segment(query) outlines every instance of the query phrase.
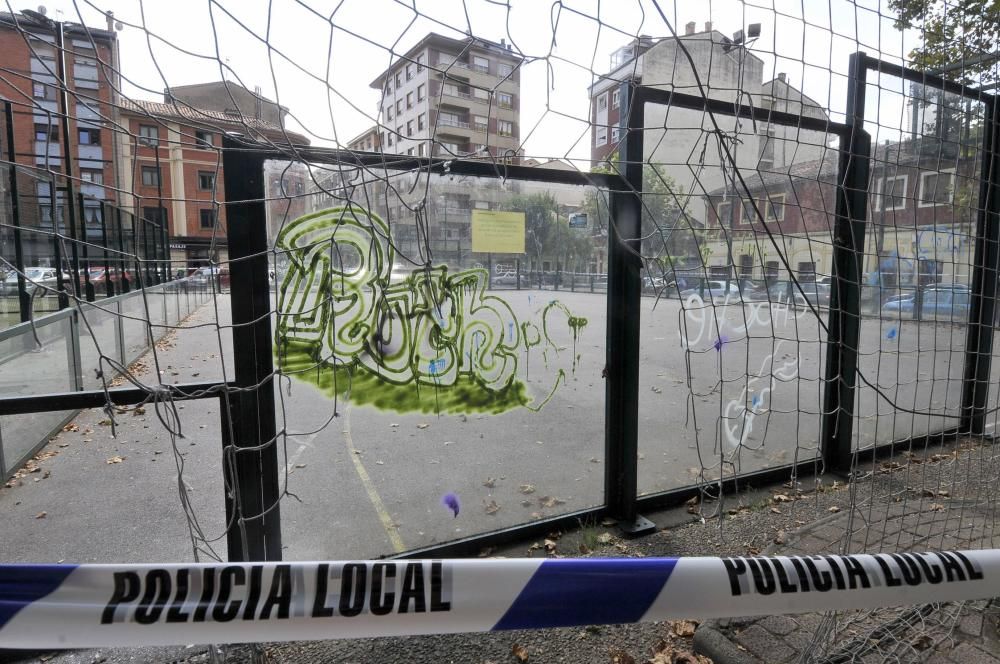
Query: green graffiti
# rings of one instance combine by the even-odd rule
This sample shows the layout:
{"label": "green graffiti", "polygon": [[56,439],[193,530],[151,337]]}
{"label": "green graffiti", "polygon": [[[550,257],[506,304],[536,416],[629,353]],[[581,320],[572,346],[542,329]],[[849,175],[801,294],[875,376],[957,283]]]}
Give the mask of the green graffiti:
{"label": "green graffiti", "polygon": [[313,384],[330,395],[348,398],[355,404],[402,412],[473,413],[499,413],[522,407],[538,410],[551,399],[566,373],[559,369],[545,398],[536,404],[518,375],[519,355],[524,351],[525,375],[531,347],[544,344],[542,357],[548,367],[548,353],[561,351],[550,334],[550,312],[564,313],[573,338],[573,372],[578,362],[575,345],[587,319],[573,316],[563,304],[553,301],[541,313],[541,333],[535,323],[519,322],[507,301],[486,293],[487,272],[478,268],[449,274],[446,265],[414,269],[401,278],[393,276],[394,254],[388,226],[379,216],[352,204],[302,216],[288,224],[279,235],[275,248],[287,257],[290,264],[279,289],[276,351],[283,373]]}

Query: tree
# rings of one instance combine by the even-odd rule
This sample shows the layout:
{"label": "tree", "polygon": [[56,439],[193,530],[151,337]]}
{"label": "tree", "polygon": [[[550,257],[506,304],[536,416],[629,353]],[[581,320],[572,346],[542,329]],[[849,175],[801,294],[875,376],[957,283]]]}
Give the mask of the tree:
{"label": "tree", "polygon": [[568,215],[562,212],[559,203],[550,192],[541,192],[513,198],[508,205],[509,209],[525,212],[526,253],[535,260],[540,269],[542,261],[548,260],[566,266],[570,256],[575,260],[586,261],[590,257],[593,247],[588,237],[568,227]]}
{"label": "tree", "polygon": [[[677,263],[684,263],[698,255],[695,231],[685,213],[687,204],[678,194],[679,188],[675,181],[656,164],[646,164],[643,169],[641,233],[642,241],[641,253],[646,260],[658,263],[661,271],[673,270]],[[585,197],[584,207],[595,228],[609,229],[608,199],[606,193],[590,190]],[[591,170],[596,173],[610,173],[615,171],[606,166],[600,166]],[[617,160],[617,152],[608,157],[612,163]]]}
{"label": "tree", "polygon": [[999,80],[995,58],[977,63],[974,58],[995,52],[1000,41],[1000,0],[890,0],[889,7],[899,15],[895,23],[897,29],[920,29],[923,43],[909,53],[914,67],[921,70],[943,69],[951,65],[968,62],[966,66],[948,73],[947,77],[967,83],[989,84]]}

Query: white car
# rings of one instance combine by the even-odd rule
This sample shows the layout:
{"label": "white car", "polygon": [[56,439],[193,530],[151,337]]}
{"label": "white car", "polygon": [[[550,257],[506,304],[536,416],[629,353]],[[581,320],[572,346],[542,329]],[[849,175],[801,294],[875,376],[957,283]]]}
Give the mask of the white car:
{"label": "white car", "polygon": [[740,300],[740,290],[735,280],[729,281],[728,288],[725,280],[711,280],[706,283],[703,292],[700,287],[689,288],[680,293],[680,298],[685,299],[693,295],[702,296],[704,300],[725,301],[727,297],[731,300]]}
{"label": "white car", "polygon": [[[30,292],[37,286],[44,287],[38,296],[43,296],[55,291],[58,286],[57,269],[48,267],[25,267],[25,287]],[[16,295],[18,288],[18,276],[16,272],[11,272],[3,282],[3,295]],[[69,289],[71,280],[69,274],[64,272],[62,276],[65,286]]]}

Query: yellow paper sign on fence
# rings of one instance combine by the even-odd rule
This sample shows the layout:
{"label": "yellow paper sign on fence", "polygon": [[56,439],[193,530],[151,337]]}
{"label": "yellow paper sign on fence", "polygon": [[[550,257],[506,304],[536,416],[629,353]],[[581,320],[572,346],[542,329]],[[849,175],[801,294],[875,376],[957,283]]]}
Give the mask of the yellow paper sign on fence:
{"label": "yellow paper sign on fence", "polygon": [[472,234],[472,251],[486,253],[521,254],[525,253],[525,214],[521,212],[500,211],[473,209],[471,218]]}

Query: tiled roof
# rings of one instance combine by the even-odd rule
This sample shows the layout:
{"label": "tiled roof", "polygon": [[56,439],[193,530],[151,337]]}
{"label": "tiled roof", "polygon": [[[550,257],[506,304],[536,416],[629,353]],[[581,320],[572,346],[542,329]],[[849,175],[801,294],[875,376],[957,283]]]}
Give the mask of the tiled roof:
{"label": "tiled roof", "polygon": [[269,122],[255,118],[212,110],[200,109],[180,102],[171,104],[141,100],[122,99],[120,103],[122,111],[156,119],[164,119],[175,120],[226,131],[236,131],[250,134],[254,138],[263,137],[278,145],[285,144],[308,145],[309,141],[306,137]]}

